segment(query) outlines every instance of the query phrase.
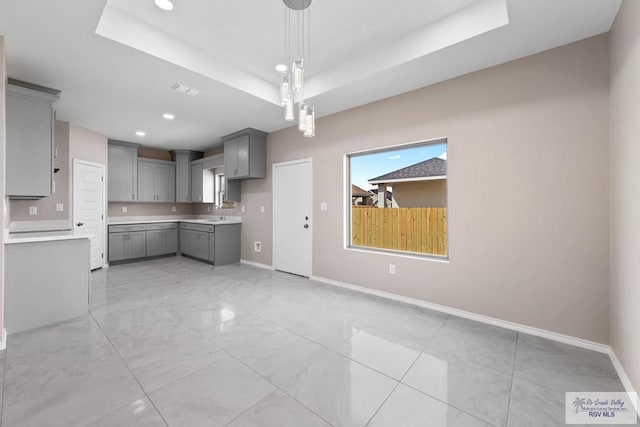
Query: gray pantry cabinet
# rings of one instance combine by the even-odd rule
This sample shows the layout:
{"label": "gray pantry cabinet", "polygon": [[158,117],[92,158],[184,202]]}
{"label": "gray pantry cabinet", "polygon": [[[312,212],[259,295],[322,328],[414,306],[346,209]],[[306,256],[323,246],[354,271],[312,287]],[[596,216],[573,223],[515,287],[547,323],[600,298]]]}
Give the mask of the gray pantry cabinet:
{"label": "gray pantry cabinet", "polygon": [[226,180],[266,178],[266,133],[254,129],[249,128],[220,138],[224,141],[224,154],[225,176]]}
{"label": "gray pantry cabinet", "polygon": [[109,226],[109,240],[108,244],[109,250],[109,262],[113,262],[146,257],[146,234],[144,225],[121,225],[113,226]]}
{"label": "gray pantry cabinet", "polygon": [[54,170],[53,164],[55,148],[54,132],[55,120],[55,105],[59,97],[60,91],[11,79],[6,87],[6,195],[14,199],[36,199],[49,196],[54,192],[53,176]]}
{"label": "gray pantry cabinet", "polygon": [[139,145],[115,140],[108,140],[108,202],[126,202],[137,201],[138,179],[138,158],[137,151]]}
{"label": "gray pantry cabinet", "polygon": [[178,243],[178,231],[176,223],[163,223],[159,224],[145,224],[146,238],[146,256],[148,257],[172,254],[177,253]]}
{"label": "gray pantry cabinet", "polygon": [[144,158],[138,158],[137,169],[138,167],[138,201],[143,202],[175,202],[176,177],[176,169],[175,162],[166,161]]}

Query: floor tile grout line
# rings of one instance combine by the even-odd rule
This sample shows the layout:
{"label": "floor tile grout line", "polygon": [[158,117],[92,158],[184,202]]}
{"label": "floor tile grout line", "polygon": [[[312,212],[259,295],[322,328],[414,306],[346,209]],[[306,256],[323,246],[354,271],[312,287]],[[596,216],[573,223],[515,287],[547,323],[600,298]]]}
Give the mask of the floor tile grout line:
{"label": "floor tile grout line", "polygon": [[516,342],[514,347],[513,360],[513,364],[511,376],[511,381],[509,391],[507,411],[507,416],[505,421],[505,425],[508,425],[510,413],[511,398],[513,391],[513,386],[515,367],[517,353],[519,337],[519,332],[516,332]]}
{"label": "floor tile grout line", "polygon": [[151,398],[147,392],[133,372],[123,357],[113,343],[107,334],[99,323],[93,316],[90,312],[89,315],[101,331],[107,340],[127,369],[153,407],[156,411],[167,427],[169,427],[169,424],[157,407],[155,403]]}

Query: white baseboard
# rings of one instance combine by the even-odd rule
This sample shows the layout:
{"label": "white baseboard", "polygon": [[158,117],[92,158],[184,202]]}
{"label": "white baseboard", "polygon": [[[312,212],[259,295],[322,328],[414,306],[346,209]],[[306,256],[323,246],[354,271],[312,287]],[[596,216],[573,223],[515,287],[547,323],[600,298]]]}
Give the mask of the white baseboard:
{"label": "white baseboard", "polygon": [[255,262],[243,259],[241,259],[240,263],[256,267],[270,270],[274,270],[274,267],[270,265]]}
{"label": "white baseboard", "polygon": [[608,354],[611,348],[607,345],[566,335],[512,322],[470,312],[413,298],[350,284],[312,275],[311,279],[324,283],[365,293],[421,307],[440,312],[453,315],[487,324],[536,336],[603,353]]}
{"label": "white baseboard", "polygon": [[1,332],[0,330],[1,337],[0,344],[0,351],[4,350],[6,349],[7,333],[6,328],[3,328]]}
{"label": "white baseboard", "polygon": [[[608,355],[627,393],[637,393],[633,386],[627,374],[612,348],[609,347]],[[640,417],[640,403],[637,398],[631,400],[635,408],[636,412]]]}

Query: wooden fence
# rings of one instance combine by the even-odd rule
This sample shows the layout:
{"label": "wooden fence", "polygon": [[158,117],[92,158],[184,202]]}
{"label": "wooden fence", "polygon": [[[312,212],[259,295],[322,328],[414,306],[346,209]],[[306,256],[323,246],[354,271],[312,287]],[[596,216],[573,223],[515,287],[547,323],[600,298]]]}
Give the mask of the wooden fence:
{"label": "wooden fence", "polygon": [[352,206],[352,246],[370,247],[413,252],[426,254],[447,255],[447,208],[380,208],[368,206]]}

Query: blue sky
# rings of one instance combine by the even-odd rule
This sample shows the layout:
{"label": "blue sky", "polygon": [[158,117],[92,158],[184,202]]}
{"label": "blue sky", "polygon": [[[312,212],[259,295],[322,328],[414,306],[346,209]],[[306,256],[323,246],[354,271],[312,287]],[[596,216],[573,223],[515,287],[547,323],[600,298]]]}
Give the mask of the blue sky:
{"label": "blue sky", "polygon": [[446,143],[438,143],[440,144],[423,145],[414,147],[363,155],[352,156],[350,168],[351,174],[351,182],[356,185],[366,190],[374,188],[368,182],[368,180],[376,177],[419,162],[435,157],[441,157],[446,158]]}

